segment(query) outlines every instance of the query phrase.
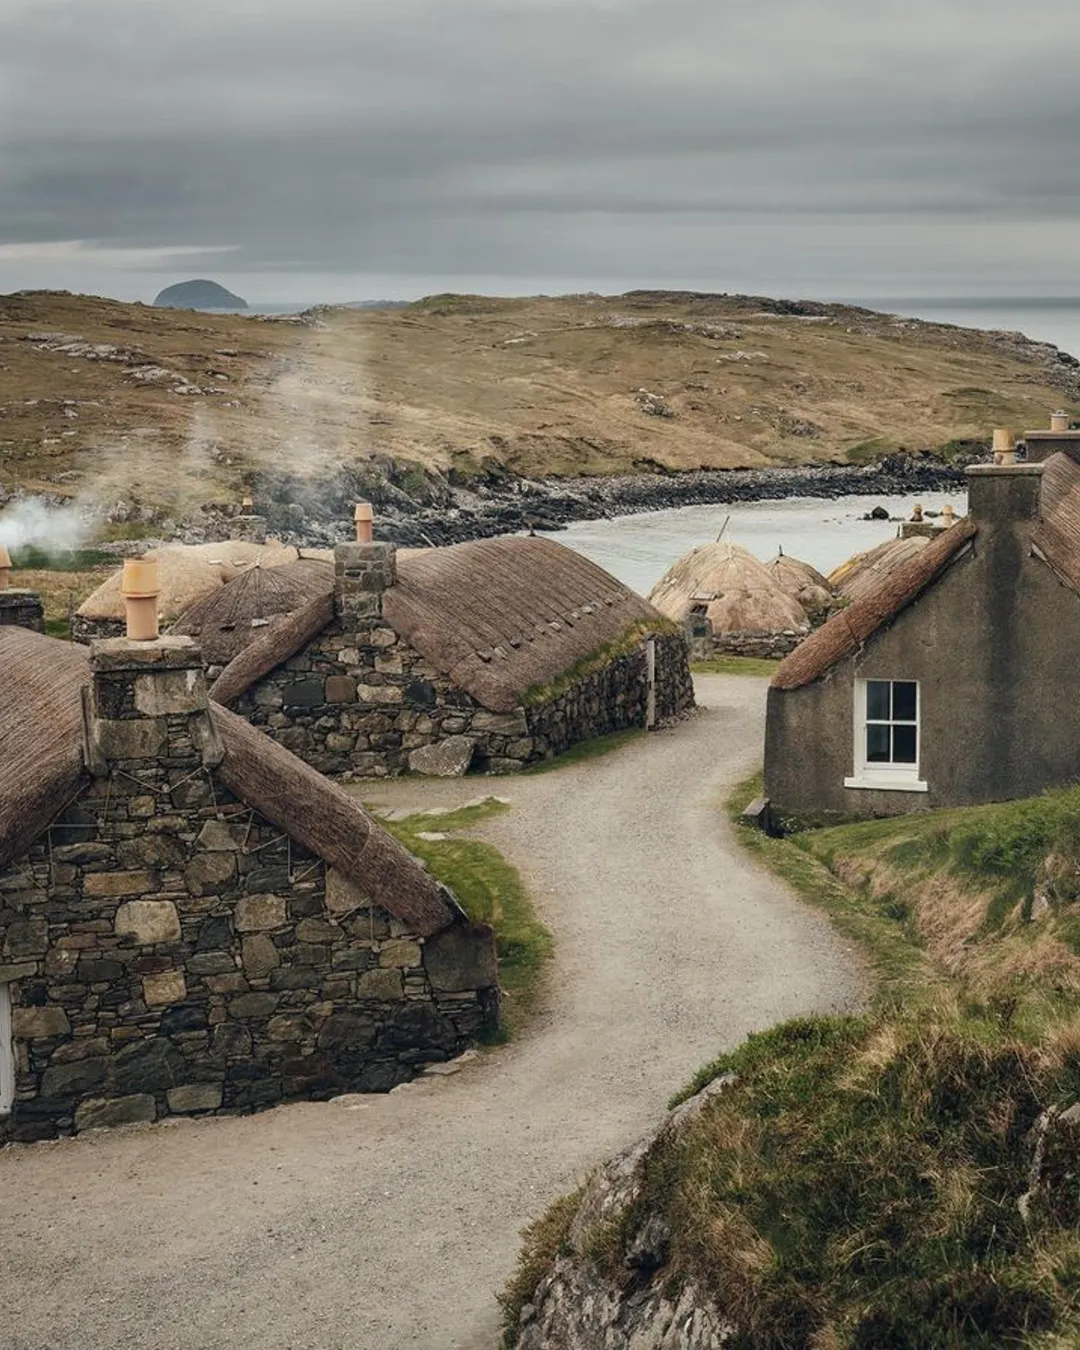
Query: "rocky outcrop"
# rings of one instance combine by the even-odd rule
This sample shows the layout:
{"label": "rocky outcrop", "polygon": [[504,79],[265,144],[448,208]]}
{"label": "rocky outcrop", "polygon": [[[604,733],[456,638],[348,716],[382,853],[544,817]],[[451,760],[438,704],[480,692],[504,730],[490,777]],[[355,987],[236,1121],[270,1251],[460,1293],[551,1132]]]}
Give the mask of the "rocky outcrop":
{"label": "rocky outcrop", "polygon": [[[590,1180],[570,1224],[562,1250],[518,1314],[517,1350],[684,1350],[717,1350],[732,1342],[736,1330],[702,1290],[687,1281],[674,1288],[668,1276],[669,1237],[662,1217],[652,1212],[631,1217],[642,1190],[642,1170],[653,1148],[687,1126],[713,1098],[734,1080],[728,1075],[718,1078],[667,1116],[651,1134],[606,1164]],[[612,1231],[629,1231],[608,1269],[601,1268],[594,1255]]]}
{"label": "rocky outcrop", "polygon": [[168,286],[158,294],[153,303],[157,307],[203,309],[219,309],[242,310],[248,307],[247,302],[229,291],[218,283],[204,279],[197,279]]}

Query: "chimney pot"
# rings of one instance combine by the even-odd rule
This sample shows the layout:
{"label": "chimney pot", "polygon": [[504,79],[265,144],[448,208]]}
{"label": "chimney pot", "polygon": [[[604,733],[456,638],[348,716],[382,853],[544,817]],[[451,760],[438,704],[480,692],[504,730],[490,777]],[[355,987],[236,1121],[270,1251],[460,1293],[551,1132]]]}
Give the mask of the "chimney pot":
{"label": "chimney pot", "polygon": [[368,502],[358,502],[355,507],[354,514],[354,519],[357,542],[368,544],[373,543],[373,522],[374,514],[372,504]]}
{"label": "chimney pot", "polygon": [[242,514],[247,515],[252,514],[254,505],[252,496],[249,494],[243,497],[241,502]]}
{"label": "chimney pot", "polygon": [[1050,430],[1054,432],[1067,432],[1070,428],[1070,416],[1065,410],[1059,410],[1051,415],[1050,424]]}
{"label": "chimney pot", "polygon": [[1010,465],[1015,463],[1015,442],[1012,433],[1006,428],[996,428],[993,432],[992,450],[993,454],[993,463],[997,465]]}
{"label": "chimney pot", "polygon": [[156,558],[125,559],[120,589],[125,599],[126,630],[128,639],[134,641],[155,641],[159,635],[157,605],[159,592],[158,583],[158,568]]}
{"label": "chimney pot", "polygon": [[0,544],[0,590],[7,589],[10,583],[11,560],[8,550],[5,545]]}

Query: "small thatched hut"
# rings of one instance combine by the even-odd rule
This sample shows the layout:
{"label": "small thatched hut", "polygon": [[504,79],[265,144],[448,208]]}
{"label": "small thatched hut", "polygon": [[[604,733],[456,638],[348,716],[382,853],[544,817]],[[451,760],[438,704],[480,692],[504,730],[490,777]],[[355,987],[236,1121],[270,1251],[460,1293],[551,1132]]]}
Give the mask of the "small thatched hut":
{"label": "small thatched hut", "polygon": [[384,1091],[413,1076],[423,1062],[447,1059],[492,1025],[498,1011],[491,930],[468,922],[454,897],[342,789],[207,697],[201,654],[190,638],[109,639],[85,648],[10,626],[0,629],[0,667],[6,673],[0,735],[0,1138],[31,1139],[178,1114],[258,1109],[291,1096],[323,1098],[345,1091]]}
{"label": "small thatched hut", "polygon": [[850,601],[855,601],[876,590],[895,572],[927,547],[931,539],[925,536],[914,536],[906,538],[894,538],[856,555],[841,564],[829,574],[828,583],[840,598]]}
{"label": "small thatched hut", "polygon": [[785,655],[810,629],[808,617],[800,603],[776,584],[768,568],[742,546],[719,542],[697,546],[671,567],[652,590],[648,599],[658,610],[690,632],[695,655],[726,653],[759,656]]}
{"label": "small thatched hut", "polygon": [[197,640],[208,668],[222,667],[230,662],[254,639],[284,622],[287,616],[318,596],[333,590],[334,569],[332,562],[307,557],[282,565],[269,566],[258,563],[248,567],[232,580],[208,593],[187,607],[170,629],[171,633],[191,636]]}
{"label": "small thatched hut", "polygon": [[776,556],[767,562],[765,566],[774,584],[798,603],[812,620],[818,619],[828,611],[834,600],[834,595],[826,577],[810,564],[797,558],[785,555],[781,549]]}
{"label": "small thatched hut", "polygon": [[[159,616],[163,625],[170,625],[188,607],[207,596],[255,565],[267,568],[284,565],[304,558],[333,559],[330,551],[302,550],[271,540],[262,544],[240,540],[198,545],[169,544],[147,552],[146,557],[158,560]],[[72,632],[77,641],[88,641],[95,637],[120,635],[124,630],[124,601],[121,591],[122,570],[118,570],[101,584],[82,604],[74,617]]]}
{"label": "small thatched hut", "polygon": [[399,553],[388,543],[338,545],[335,577],[324,591],[257,636],[224,668],[211,693],[324,772],[387,775],[407,771],[450,774],[476,768],[504,773],[559,753],[580,741],[623,729],[663,724],[694,704],[685,639],[651,605],[587,559],[549,539],[502,538]]}

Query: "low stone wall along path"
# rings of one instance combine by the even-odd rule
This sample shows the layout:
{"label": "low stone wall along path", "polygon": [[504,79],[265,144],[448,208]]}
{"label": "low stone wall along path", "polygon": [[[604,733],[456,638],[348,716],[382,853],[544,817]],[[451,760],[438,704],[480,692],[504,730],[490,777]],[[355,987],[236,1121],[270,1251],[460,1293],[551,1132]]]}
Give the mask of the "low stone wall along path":
{"label": "low stone wall along path", "polygon": [[[829,927],[741,854],[719,807],[730,786],[751,772],[760,755],[765,684],[745,678],[712,676],[696,681],[702,711],[676,727],[643,737],[604,757],[539,776],[498,780],[514,808],[482,829],[521,871],[557,941],[549,1008],[517,1043],[474,1058],[458,1073],[422,1079],[387,1095],[293,1104],[254,1116],[173,1122],[0,1151],[4,1323],[0,1345],[29,1350],[362,1350],[497,1350],[497,1292],[515,1265],[520,1229],[594,1166],[653,1126],[670,1096],[700,1065],[750,1032],[793,1014],[851,1006],[863,990],[857,958]],[[390,806],[454,805],[476,796],[482,784],[474,780],[380,782],[371,797]]]}

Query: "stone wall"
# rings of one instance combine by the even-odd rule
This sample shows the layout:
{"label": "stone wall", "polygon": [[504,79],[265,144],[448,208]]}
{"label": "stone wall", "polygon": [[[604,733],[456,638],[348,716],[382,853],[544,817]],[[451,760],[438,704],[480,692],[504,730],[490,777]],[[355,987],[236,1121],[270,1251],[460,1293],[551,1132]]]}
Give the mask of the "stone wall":
{"label": "stone wall", "polygon": [[[541,704],[504,713],[491,713],[435,669],[381,618],[381,590],[393,583],[392,554],[384,545],[339,546],[338,617],[304,649],[267,675],[235,701],[234,710],[324,773],[382,776],[472,767],[506,773],[555,755],[574,744],[610,732],[645,725],[647,697],[646,645],[579,679]],[[659,634],[656,638],[656,720],[669,722],[694,704],[685,641],[679,634]],[[344,572],[341,554],[359,559],[351,573]],[[372,556],[371,572],[364,573],[365,548]]]}
{"label": "stone wall", "polygon": [[706,660],[722,656],[739,656],[763,659],[781,659],[795,649],[808,633],[789,630],[777,633],[724,633],[717,636],[707,635],[695,635],[690,639],[692,660]]}
{"label": "stone wall", "polygon": [[72,640],[86,645],[97,639],[118,637],[123,636],[126,630],[125,620],[87,618],[77,613],[72,616],[70,628]]}
{"label": "stone wall", "polygon": [[[97,1126],[157,1119],[165,1115],[249,1111],[292,1097],[324,1098],[345,1091],[384,1091],[414,1075],[422,1064],[452,1057],[474,1041],[498,1018],[491,932],[460,923],[422,940],[387,912],[369,905],[352,884],[229,793],[213,770],[214,749],[196,685],[179,662],[173,681],[146,686],[147,674],[116,669],[95,680],[97,752],[111,752],[105,771],[18,863],[0,872],[0,980],[11,984],[17,1065],[16,1105],[0,1136],[29,1141]],[[136,700],[155,715],[137,715]]]}
{"label": "stone wall", "polygon": [[19,626],[41,633],[45,632],[44,607],[40,596],[32,591],[20,589],[0,589],[0,626]]}

